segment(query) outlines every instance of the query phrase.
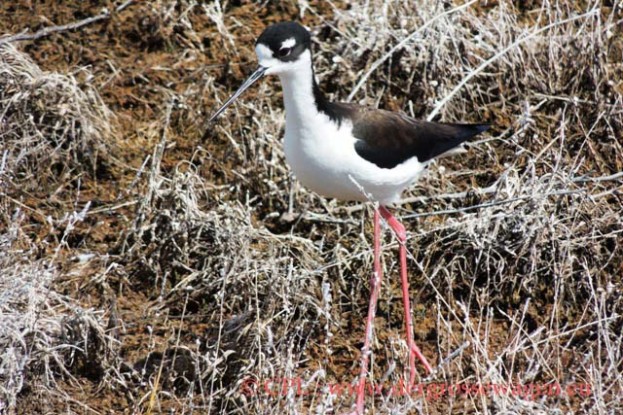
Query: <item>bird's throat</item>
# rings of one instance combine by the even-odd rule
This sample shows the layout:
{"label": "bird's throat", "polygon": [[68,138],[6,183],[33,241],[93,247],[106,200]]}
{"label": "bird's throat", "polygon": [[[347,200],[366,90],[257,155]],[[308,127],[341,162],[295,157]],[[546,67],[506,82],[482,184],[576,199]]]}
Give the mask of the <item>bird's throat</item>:
{"label": "bird's throat", "polygon": [[314,120],[318,117],[319,111],[317,103],[318,87],[314,78],[314,73],[310,63],[309,67],[302,67],[296,71],[280,74],[280,78],[283,89],[284,103],[286,114],[286,120],[287,124],[304,124],[313,125]]}

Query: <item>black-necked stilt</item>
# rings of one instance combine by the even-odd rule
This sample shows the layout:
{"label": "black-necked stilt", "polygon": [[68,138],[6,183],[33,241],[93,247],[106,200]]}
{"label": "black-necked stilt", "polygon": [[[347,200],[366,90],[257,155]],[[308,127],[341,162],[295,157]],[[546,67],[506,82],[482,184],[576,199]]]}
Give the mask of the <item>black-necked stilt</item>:
{"label": "black-necked stilt", "polygon": [[380,259],[380,217],[381,215],[399,238],[401,275],[407,342],[409,350],[410,385],[414,382],[416,356],[430,374],[432,368],[414,342],[408,288],[405,240],[406,234],[405,228],[389,211],[385,206],[399,201],[402,192],[412,184],[434,158],[448,152],[470,138],[486,130],[488,125],[449,124],[419,121],[402,114],[346,103],[330,102],[324,96],[315,79],[312,58],[310,33],[302,26],[294,21],[270,26],[258,38],[255,49],[260,66],[209,120],[212,121],[254,83],[265,75],[278,75],[283,86],[286,115],[285,138],[284,142],[286,159],[298,180],[307,187],[323,196],[350,201],[362,201],[371,200],[379,204],[374,213],[374,273],[371,282],[371,295],[366,325],[355,413],[363,414],[365,387],[373,321],[382,278]]}

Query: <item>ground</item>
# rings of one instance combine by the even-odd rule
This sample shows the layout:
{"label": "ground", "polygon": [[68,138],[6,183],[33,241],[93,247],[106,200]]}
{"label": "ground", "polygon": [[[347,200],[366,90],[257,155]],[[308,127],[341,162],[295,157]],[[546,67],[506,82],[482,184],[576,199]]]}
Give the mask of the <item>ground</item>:
{"label": "ground", "polygon": [[[213,125],[205,120],[255,67],[254,41],[268,23],[297,19],[312,30],[318,78],[331,98],[352,101],[440,121],[487,122],[493,126],[462,155],[436,163],[396,210],[408,227],[409,268],[416,341],[439,370],[432,378],[419,373],[419,387],[407,397],[395,392],[404,380],[405,345],[395,237],[384,231],[384,281],[376,324],[371,382],[385,389],[367,397],[368,413],[617,413],[623,409],[621,292],[623,272],[621,192],[623,164],[623,5],[622,1],[320,2],[205,2],[164,0],[132,3],[98,22],[34,39],[1,43],[0,104],[0,292],[0,355],[0,413],[36,414],[95,413],[343,413],[354,403],[349,387],[357,375],[372,264],[370,206],[326,200],[299,187],[287,168],[282,151],[283,113],[279,81],[270,78],[253,88]],[[0,4],[0,33],[10,35],[72,23],[116,9],[122,1],[23,1]]]}

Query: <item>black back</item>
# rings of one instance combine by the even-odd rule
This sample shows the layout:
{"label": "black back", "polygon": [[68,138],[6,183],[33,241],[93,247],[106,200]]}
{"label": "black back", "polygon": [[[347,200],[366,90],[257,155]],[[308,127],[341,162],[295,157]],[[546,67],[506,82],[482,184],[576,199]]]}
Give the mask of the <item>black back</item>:
{"label": "black back", "polygon": [[369,108],[347,103],[331,103],[327,109],[331,110],[332,114],[327,114],[332,118],[349,119],[353,125],[352,134],[358,139],[355,144],[355,150],[359,156],[382,168],[392,168],[404,162],[413,157],[417,157],[418,161],[423,163],[441,155],[458,146],[472,137],[488,129],[490,125],[484,124],[455,124],[431,122],[415,119],[399,113]]}

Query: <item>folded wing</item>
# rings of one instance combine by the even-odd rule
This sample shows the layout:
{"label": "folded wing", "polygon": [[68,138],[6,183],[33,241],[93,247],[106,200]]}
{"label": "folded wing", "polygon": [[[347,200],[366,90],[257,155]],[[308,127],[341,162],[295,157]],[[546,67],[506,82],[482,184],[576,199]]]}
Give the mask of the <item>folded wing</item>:
{"label": "folded wing", "polygon": [[357,138],[355,149],[359,156],[382,168],[392,168],[413,157],[423,163],[441,155],[453,149],[472,137],[488,129],[490,125],[484,124],[455,124],[431,122],[414,119],[403,114],[387,111],[360,107],[353,104],[335,103],[343,114],[347,114],[353,125],[352,133]]}

